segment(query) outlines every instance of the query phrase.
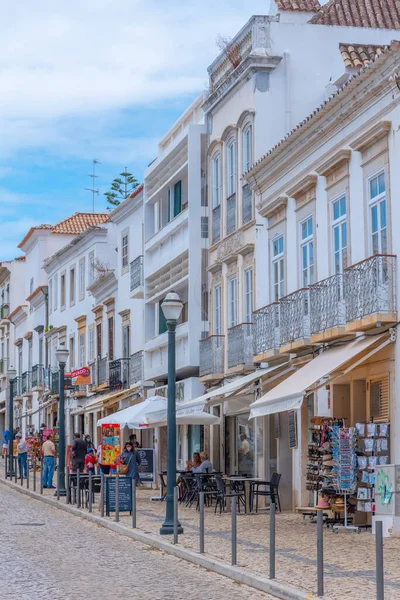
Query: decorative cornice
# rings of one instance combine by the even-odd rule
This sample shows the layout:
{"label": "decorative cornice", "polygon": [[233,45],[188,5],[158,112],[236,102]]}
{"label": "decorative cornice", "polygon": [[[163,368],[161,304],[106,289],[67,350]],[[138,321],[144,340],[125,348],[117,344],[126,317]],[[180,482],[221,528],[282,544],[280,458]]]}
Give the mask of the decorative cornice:
{"label": "decorative cornice", "polygon": [[107,308],[111,306],[109,305],[115,304],[115,298],[114,296],[110,296],[110,297],[103,301],[103,303]]}
{"label": "decorative cornice", "polygon": [[288,197],[296,199],[317,185],[318,177],[315,175],[310,174],[305,177],[295,185],[288,189],[286,193]]}
{"label": "decorative cornice", "polygon": [[86,314],[82,314],[74,319],[75,321],[78,325],[85,324],[87,319],[87,315]]}
{"label": "decorative cornice", "polygon": [[104,308],[103,304],[100,304],[91,309],[93,313],[97,316],[101,316],[102,311],[103,313]]}
{"label": "decorative cornice", "polygon": [[9,314],[8,318],[13,324],[17,326],[21,323],[27,318],[27,314],[26,309],[27,309],[27,305],[20,305],[13,311]]}
{"label": "decorative cornice", "polygon": [[260,213],[264,218],[268,218],[272,217],[275,213],[279,212],[282,208],[286,207],[288,202],[288,197],[284,196],[279,196],[272,201],[267,203],[263,202],[263,206],[259,205],[257,208],[259,209]]}
{"label": "decorative cornice", "polygon": [[15,338],[14,344],[17,348],[18,347],[22,346],[23,342],[23,338],[17,338],[16,340]]}
{"label": "decorative cornice", "polygon": [[125,320],[130,318],[130,314],[131,310],[129,309],[124,309],[118,313],[124,321]]}
{"label": "decorative cornice", "polygon": [[346,163],[350,161],[351,155],[351,150],[347,149],[342,149],[333,156],[330,157],[321,164],[315,169],[318,174],[322,176],[326,177],[341,166]]}
{"label": "decorative cornice", "polygon": [[388,135],[392,128],[392,121],[381,121],[375,125],[367,131],[354,140],[349,144],[352,149],[359,152],[364,152],[372,145],[378,141],[382,138]]}
{"label": "decorative cornice", "polygon": [[23,335],[23,338],[26,340],[32,339],[33,335],[33,332],[31,331],[29,331],[27,332]]}

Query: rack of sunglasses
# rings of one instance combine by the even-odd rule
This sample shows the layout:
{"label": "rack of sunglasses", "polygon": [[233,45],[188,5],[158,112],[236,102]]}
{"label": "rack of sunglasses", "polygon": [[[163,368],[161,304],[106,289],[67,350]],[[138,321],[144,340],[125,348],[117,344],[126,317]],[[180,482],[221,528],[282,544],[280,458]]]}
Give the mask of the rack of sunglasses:
{"label": "rack of sunglasses", "polygon": [[375,469],[380,465],[384,465],[389,463],[389,423],[357,423],[356,428],[358,435],[358,454],[357,458],[358,474],[357,501],[357,511],[364,513],[374,513],[375,509]]}

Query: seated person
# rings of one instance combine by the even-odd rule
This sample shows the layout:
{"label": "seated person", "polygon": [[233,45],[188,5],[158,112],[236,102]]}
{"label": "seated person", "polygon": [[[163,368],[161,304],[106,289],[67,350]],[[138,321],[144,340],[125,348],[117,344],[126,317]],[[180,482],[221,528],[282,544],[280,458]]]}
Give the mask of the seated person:
{"label": "seated person", "polygon": [[196,467],[197,468],[192,468],[192,472],[197,473],[210,473],[213,471],[213,467],[206,452],[201,452],[200,457],[202,462],[201,462],[200,466]]}

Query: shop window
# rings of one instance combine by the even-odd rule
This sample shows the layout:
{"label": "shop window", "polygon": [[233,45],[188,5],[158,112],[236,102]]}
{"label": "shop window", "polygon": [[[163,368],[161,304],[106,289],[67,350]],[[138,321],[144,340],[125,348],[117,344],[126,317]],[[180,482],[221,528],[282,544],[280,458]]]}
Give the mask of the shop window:
{"label": "shop window", "polygon": [[373,418],[374,422],[389,422],[389,376],[385,376],[378,379],[371,379],[369,382],[369,408],[370,418]]}

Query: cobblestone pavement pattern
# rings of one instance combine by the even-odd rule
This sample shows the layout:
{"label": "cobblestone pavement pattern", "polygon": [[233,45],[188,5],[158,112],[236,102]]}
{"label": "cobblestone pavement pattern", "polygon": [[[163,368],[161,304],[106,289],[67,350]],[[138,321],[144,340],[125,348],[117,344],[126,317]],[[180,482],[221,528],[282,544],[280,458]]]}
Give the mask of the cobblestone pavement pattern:
{"label": "cobblestone pavement pattern", "polygon": [[84,597],[100,600],[119,600],[125,598],[145,600],[179,600],[188,598],[206,600],[274,600],[271,596],[242,585],[139,543],[29,498],[17,492],[0,486],[0,557],[1,571],[0,600],[30,600],[35,597],[44,600],[73,600]]}

